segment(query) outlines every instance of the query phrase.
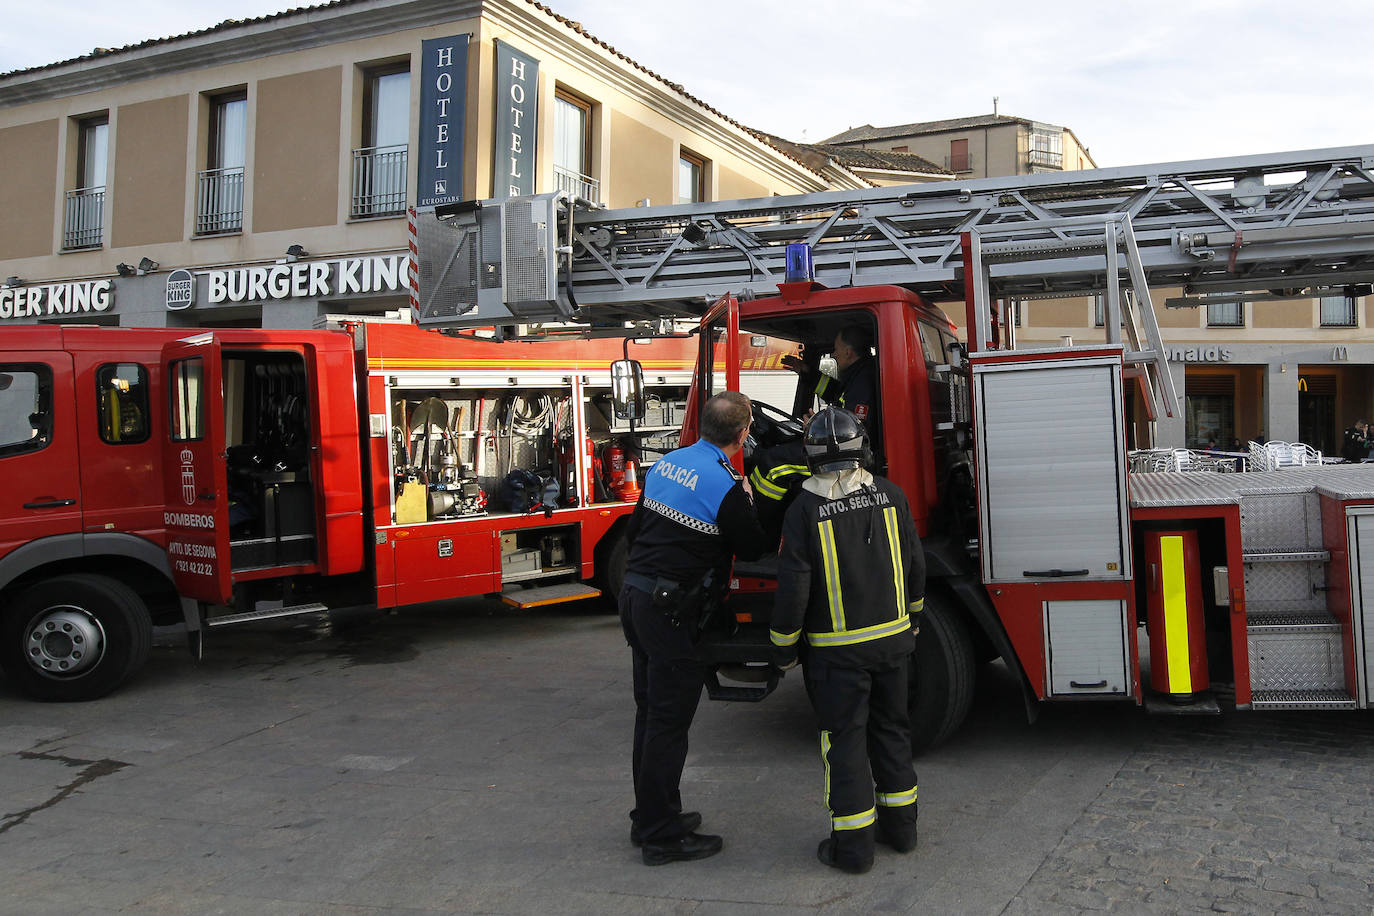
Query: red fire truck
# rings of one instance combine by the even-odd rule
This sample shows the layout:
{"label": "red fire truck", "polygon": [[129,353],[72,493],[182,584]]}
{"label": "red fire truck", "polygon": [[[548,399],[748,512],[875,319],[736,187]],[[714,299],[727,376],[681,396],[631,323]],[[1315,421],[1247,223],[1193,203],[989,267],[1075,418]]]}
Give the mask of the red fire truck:
{"label": "red fire truck", "polygon": [[[696,353],[692,343],[668,338],[630,342],[622,338],[501,342],[474,336],[446,336],[396,323],[354,322],[335,330],[168,330],[79,327],[11,328],[0,345],[0,469],[9,483],[0,499],[0,664],[12,686],[39,699],[85,699],[103,695],[134,673],[148,656],[152,625],[184,622],[197,655],[208,628],[368,603],[384,609],[447,598],[497,593],[519,608],[582,599],[616,587],[623,573],[625,546],[620,536],[643,469],[678,442]],[[633,352],[647,377],[645,413],[636,420],[618,418],[612,406],[611,363]],[[777,366],[766,347],[752,351],[750,368]]]}
{"label": "red fire truck", "polygon": [[[1212,682],[1232,684],[1240,708],[1356,709],[1374,704],[1374,589],[1361,578],[1374,556],[1374,469],[1367,465],[1319,466],[1244,473],[1132,473],[1129,449],[1149,445],[1157,421],[1180,410],[1151,298],[1151,288],[1177,290],[1176,305],[1196,307],[1241,296],[1304,300],[1364,282],[1374,250],[1374,147],[1358,148],[615,211],[583,206],[559,193],[442,208],[420,216],[420,325],[439,329],[545,321],[598,323],[690,315],[702,320],[695,400],[739,384],[737,342],[756,335],[795,342],[814,371],[841,327],[860,326],[874,339],[885,455],[879,469],[907,492],[925,548],[929,582],[917,643],[911,701],[916,744],[935,744],[958,727],[969,707],[979,663],[1000,657],[1022,687],[1029,714],[1046,701],[1159,701],[1168,708],[1217,708]],[[768,603],[739,600],[773,575],[766,565],[736,565],[736,598],[704,635],[703,650],[725,672],[766,684],[712,690],[718,698],[758,699],[777,683],[766,660]],[[1017,349],[1013,300],[1096,296],[1103,303],[1102,341]],[[755,438],[764,446],[797,438],[813,389],[799,383],[791,400],[755,416]],[[961,342],[937,302],[956,303],[967,333]],[[1150,690],[1142,684],[1147,640]]]}

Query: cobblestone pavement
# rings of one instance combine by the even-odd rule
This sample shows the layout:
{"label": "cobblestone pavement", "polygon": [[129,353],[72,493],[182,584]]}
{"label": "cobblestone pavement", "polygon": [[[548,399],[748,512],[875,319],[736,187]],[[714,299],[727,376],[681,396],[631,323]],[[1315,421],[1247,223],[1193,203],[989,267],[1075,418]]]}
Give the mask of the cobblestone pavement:
{"label": "cobblestone pavement", "polygon": [[1231,713],[1215,718],[1156,718],[1128,704],[1051,706],[1030,726],[1004,670],[988,668],[966,729],[921,760],[921,847],[907,857],[881,851],[874,872],[858,878],[820,867],[813,851],[826,830],[821,771],[804,693],[792,678],[762,705],[703,703],[692,737],[683,795],[727,841],[724,853],[707,861],[645,869],[628,841],[629,660],[615,618],[586,606],[522,615],[491,601],[422,609],[342,628],[297,623],[215,634],[204,662],[194,665],[167,632],[140,678],[103,702],[34,705],[0,686],[0,913],[194,913],[731,914],[1188,912],[1192,911],[1370,913],[1374,851],[1374,717],[1367,713]]}

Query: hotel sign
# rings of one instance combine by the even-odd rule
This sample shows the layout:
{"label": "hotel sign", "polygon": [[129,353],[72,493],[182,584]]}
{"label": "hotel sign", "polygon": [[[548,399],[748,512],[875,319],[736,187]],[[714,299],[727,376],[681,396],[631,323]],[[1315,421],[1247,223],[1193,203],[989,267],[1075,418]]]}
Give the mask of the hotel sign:
{"label": "hotel sign", "polygon": [[537,117],[538,61],[496,39],[497,95],[495,109],[495,141],[493,197],[524,196],[534,194],[534,177]]}
{"label": "hotel sign", "polygon": [[417,186],[417,206],[422,208],[461,201],[464,175],[463,163],[468,34],[422,41],[420,115],[419,120]]}

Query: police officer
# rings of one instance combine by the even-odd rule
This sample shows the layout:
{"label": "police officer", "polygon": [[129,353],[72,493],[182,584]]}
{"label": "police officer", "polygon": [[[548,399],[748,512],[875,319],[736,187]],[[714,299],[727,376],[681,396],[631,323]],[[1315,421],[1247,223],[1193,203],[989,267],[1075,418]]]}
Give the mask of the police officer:
{"label": "police officer", "polygon": [[643,492],[626,531],[630,549],[626,576],[619,603],[623,628],[632,651],[636,713],[632,761],[636,804],[631,814],[631,841],[642,848],[642,860],[649,865],[703,858],[721,851],[721,837],[695,833],[702,820],[698,812],[683,813],[679,786],[688,748],[688,731],[696,711],[707,670],[696,658],[695,643],[703,613],[726,590],[732,555],[748,560],[761,555],[764,536],[755,517],[752,502],[730,460],[741,449],[750,429],[751,407],[749,399],[738,392],[725,392],[708,399],[702,410],[699,441],[657,459],[646,475]]}
{"label": "police officer", "polygon": [[911,756],[907,682],[909,658],[915,646],[912,616],[922,609],[925,578],[924,558],[907,501],[899,487],[865,469],[870,459],[864,425],[849,411],[828,407],[817,413],[807,424],[805,446],[812,473],[785,515],[771,635],[778,667],[795,665],[799,643],[806,641],[805,676],[818,721],[826,777],[824,798],[831,814],[831,834],[818,847],[818,858],[826,864],[855,874],[872,868],[876,840],[905,853],[916,847],[917,785]]}
{"label": "police officer", "polygon": [[873,337],[866,327],[858,323],[845,326],[837,334],[832,345],[832,354],[839,372],[837,379],[808,368],[799,357],[785,356],[782,361],[785,367],[797,372],[805,379],[815,378],[814,394],[827,404],[840,407],[852,413],[866,425],[871,451],[879,465],[884,454],[881,418],[879,409],[876,360],[872,357]]}

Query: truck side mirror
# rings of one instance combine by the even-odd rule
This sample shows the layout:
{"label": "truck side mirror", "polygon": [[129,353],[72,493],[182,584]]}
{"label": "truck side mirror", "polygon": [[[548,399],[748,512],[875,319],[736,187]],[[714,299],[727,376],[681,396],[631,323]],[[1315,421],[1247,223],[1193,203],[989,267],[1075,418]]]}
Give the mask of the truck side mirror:
{"label": "truck side mirror", "polygon": [[642,366],[638,361],[625,359],[614,361],[611,365],[612,396],[616,417],[620,419],[637,420],[645,417],[646,407]]}

